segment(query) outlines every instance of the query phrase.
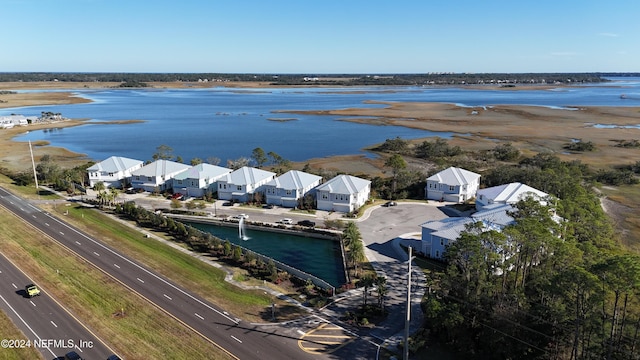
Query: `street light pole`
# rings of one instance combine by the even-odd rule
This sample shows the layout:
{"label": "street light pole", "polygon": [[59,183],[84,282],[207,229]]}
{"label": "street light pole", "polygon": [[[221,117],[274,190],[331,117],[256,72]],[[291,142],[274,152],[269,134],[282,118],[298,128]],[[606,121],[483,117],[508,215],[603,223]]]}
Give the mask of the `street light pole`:
{"label": "street light pole", "polygon": [[403,360],[408,360],[409,348],[409,330],[411,311],[411,272],[412,252],[412,248],[410,245],[408,248],[409,252],[408,269],[407,294],[406,313],[404,336]]}

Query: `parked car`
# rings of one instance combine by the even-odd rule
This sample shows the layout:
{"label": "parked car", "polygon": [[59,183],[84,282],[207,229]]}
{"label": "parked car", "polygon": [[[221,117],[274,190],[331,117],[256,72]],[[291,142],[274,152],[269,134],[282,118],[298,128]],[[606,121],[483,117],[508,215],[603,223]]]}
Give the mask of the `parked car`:
{"label": "parked car", "polygon": [[109,360],[121,360],[121,358],[114,354],[112,355],[111,355],[106,359]]}
{"label": "parked car", "polygon": [[27,297],[32,298],[30,297],[39,296],[41,293],[38,287],[34,284],[29,284],[25,286],[25,290]]}
{"label": "parked car", "polygon": [[315,227],[315,222],[308,220],[302,220],[297,222],[298,225],[308,227]]}
{"label": "parked car", "polygon": [[178,199],[178,200],[182,199],[183,195],[184,194],[178,193],[174,193],[171,197],[171,199]]}
{"label": "parked car", "polygon": [[398,204],[394,201],[387,201],[384,205],[386,207],[395,206]]}
{"label": "parked car", "polygon": [[293,220],[289,218],[284,218],[279,221],[280,223],[285,224],[291,225],[293,224]]}
{"label": "parked car", "polygon": [[273,209],[274,207],[274,205],[272,204],[267,204],[263,206],[263,208],[268,209]]}

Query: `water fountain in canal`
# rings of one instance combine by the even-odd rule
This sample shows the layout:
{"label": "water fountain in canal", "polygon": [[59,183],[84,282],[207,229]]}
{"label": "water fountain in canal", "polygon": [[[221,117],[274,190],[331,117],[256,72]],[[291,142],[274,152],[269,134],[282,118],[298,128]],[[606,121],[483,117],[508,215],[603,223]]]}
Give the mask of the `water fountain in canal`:
{"label": "water fountain in canal", "polygon": [[245,240],[249,240],[249,237],[246,236],[246,229],[244,223],[244,218],[242,215],[239,220],[238,227],[238,237],[242,240],[247,241]]}

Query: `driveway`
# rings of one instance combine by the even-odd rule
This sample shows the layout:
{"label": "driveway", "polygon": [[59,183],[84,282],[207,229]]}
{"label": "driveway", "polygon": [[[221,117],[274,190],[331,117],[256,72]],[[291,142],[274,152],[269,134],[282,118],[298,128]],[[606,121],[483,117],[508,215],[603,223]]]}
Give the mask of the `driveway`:
{"label": "driveway", "polygon": [[[362,218],[358,220],[358,225],[365,247],[365,254],[378,274],[387,278],[388,293],[384,304],[389,313],[386,319],[370,332],[371,336],[385,342],[387,347],[396,347],[403,339],[406,314],[408,255],[399,245],[418,247],[421,234],[420,225],[427,221],[442,219],[448,217],[441,209],[446,203],[430,203],[400,202],[397,206],[389,207],[378,206],[367,209]],[[410,332],[413,333],[419,329],[422,323],[422,312],[420,308],[420,303],[425,291],[425,284],[426,280],[420,268],[412,267],[412,299]]]}

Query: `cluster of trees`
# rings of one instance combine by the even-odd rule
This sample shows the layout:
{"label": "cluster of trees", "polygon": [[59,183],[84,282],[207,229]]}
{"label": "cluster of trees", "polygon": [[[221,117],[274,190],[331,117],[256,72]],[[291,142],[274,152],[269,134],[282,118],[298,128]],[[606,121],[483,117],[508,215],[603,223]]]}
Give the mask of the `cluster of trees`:
{"label": "cluster of trees", "polygon": [[[564,162],[552,155],[540,154],[511,166],[504,166],[491,170],[483,177],[488,186],[518,181],[558,196],[557,200],[544,205],[530,198],[519,202],[511,215],[516,221],[500,231],[483,229],[482,224],[472,224],[446,252],[447,263],[445,272],[431,273],[430,282],[431,291],[423,304],[433,339],[453,345],[468,358],[499,359],[509,358],[528,359],[640,359],[640,257],[626,252],[616,242],[611,222],[601,208],[598,198],[590,189],[588,168],[578,162]],[[553,219],[555,214],[563,220]]]}
{"label": "cluster of trees", "polygon": [[355,277],[359,277],[360,266],[366,259],[364,251],[364,246],[361,235],[357,226],[354,222],[348,222],[343,232],[342,242],[346,252],[345,255],[348,266],[352,269]]}

